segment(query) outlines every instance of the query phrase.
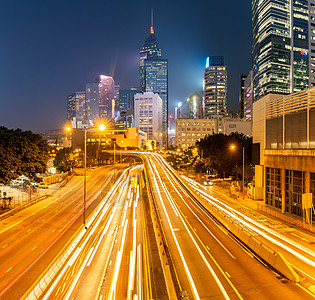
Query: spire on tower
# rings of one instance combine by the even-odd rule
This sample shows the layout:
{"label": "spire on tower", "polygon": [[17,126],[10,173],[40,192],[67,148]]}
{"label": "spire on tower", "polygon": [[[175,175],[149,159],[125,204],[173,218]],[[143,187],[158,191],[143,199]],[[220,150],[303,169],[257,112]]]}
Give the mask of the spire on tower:
{"label": "spire on tower", "polygon": [[153,23],[153,8],[151,8],[151,22],[150,33],[153,34],[154,34]]}

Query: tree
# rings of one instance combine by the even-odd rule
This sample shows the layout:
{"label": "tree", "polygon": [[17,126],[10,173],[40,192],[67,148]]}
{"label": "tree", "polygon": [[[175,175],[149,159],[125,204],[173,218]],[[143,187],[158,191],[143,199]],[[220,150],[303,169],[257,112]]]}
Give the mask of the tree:
{"label": "tree", "polygon": [[[235,165],[242,165],[242,149],[244,146],[246,155],[245,160],[246,165],[250,164],[251,160],[251,148],[252,140],[242,134],[236,133],[231,133],[230,135],[220,134],[207,135],[206,137],[196,142],[196,144],[203,154],[202,153],[202,157],[208,160],[208,165],[212,167],[210,168],[218,173],[219,177],[232,175]],[[232,144],[237,148],[233,151],[230,148]]]}
{"label": "tree", "polygon": [[16,178],[21,174],[36,180],[38,173],[44,173],[47,168],[46,164],[49,158],[49,145],[39,134],[35,134],[30,131],[23,131],[20,129],[13,130],[2,126],[0,129],[0,182],[7,184],[11,180]]}
{"label": "tree", "polygon": [[54,161],[54,165],[60,173],[61,172],[65,172],[69,171],[74,167],[75,163],[75,159],[73,153],[72,148],[61,148],[56,152],[56,156]]}

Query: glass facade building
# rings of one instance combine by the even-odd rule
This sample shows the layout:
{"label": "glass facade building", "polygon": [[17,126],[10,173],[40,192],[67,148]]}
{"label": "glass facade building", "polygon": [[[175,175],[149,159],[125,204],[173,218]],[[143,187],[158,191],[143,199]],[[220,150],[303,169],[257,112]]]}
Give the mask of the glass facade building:
{"label": "glass facade building", "polygon": [[159,94],[162,100],[162,112],[163,122],[166,122],[168,113],[167,114],[168,92],[168,61],[165,59],[146,59],[144,63],[145,75],[145,84],[146,90],[150,90],[155,93]]}
{"label": "glass facade building", "polygon": [[112,77],[104,75],[99,75],[96,79],[94,83],[88,83],[86,86],[86,110],[87,120],[89,121],[90,125],[94,126],[100,120],[105,120],[110,121],[114,119],[115,115],[115,83]]}
{"label": "glass facade building", "polygon": [[86,119],[86,105],[85,101],[86,99],[85,92],[77,92],[72,94],[67,97],[67,121],[71,122],[74,117],[78,121],[82,121]]}
{"label": "glass facade building", "polygon": [[309,0],[252,0],[252,62],[254,93],[254,101],[269,93],[275,93],[286,94],[302,90],[308,88],[311,84],[309,73],[310,69],[310,58],[309,9]]}
{"label": "glass facade building", "polygon": [[159,47],[158,41],[154,33],[153,24],[151,24],[149,37],[143,42],[140,52],[140,87],[142,92],[152,91],[154,93],[158,93],[162,100],[162,112],[164,138],[163,143],[164,145],[166,142],[168,122],[168,60],[162,58],[161,54],[161,50]]}
{"label": "glass facade building", "polygon": [[126,111],[132,109],[134,109],[134,95],[141,92],[140,89],[132,88],[133,89],[124,90],[120,90],[119,93],[119,111],[121,112]]}
{"label": "glass facade building", "polygon": [[204,114],[205,118],[210,118],[216,115],[223,116],[227,116],[227,68],[224,64],[224,60],[223,56],[212,56],[207,58],[207,62],[206,67],[204,73]]}

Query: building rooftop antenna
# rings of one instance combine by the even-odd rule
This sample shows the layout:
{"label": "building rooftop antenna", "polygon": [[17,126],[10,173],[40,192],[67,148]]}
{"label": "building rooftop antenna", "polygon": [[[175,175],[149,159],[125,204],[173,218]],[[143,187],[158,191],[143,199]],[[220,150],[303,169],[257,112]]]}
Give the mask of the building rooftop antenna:
{"label": "building rooftop antenna", "polygon": [[153,34],[154,34],[153,23],[153,8],[151,8],[151,22],[150,33]]}

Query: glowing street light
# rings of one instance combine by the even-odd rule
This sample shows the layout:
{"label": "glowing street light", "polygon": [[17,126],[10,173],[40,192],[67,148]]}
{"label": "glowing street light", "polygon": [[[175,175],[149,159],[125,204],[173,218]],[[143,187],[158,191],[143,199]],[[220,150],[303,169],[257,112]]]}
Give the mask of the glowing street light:
{"label": "glowing street light", "polygon": [[[83,205],[83,224],[86,229],[86,202],[87,184],[87,173],[86,169],[87,151],[87,141],[86,143],[87,137],[87,128],[84,128],[84,186]],[[104,124],[100,124],[98,128],[100,131],[104,131],[106,127],[105,126]],[[68,132],[72,131],[70,130],[72,129],[68,126],[64,129]]]}

